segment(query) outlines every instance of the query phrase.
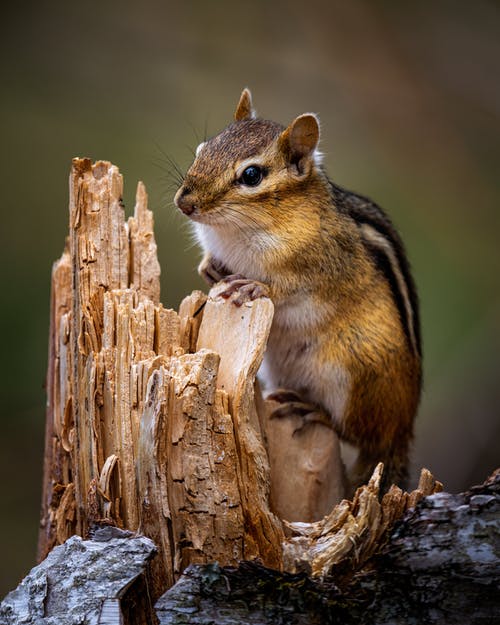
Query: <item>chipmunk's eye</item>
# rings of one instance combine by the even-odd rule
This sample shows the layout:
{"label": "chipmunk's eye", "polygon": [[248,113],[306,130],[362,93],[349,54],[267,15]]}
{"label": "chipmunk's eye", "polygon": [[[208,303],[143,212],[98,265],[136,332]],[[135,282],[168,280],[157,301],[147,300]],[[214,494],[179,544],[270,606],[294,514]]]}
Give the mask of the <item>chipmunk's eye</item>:
{"label": "chipmunk's eye", "polygon": [[262,180],[264,176],[264,171],[259,166],[251,165],[245,169],[241,175],[240,180],[241,183],[247,186],[257,186]]}

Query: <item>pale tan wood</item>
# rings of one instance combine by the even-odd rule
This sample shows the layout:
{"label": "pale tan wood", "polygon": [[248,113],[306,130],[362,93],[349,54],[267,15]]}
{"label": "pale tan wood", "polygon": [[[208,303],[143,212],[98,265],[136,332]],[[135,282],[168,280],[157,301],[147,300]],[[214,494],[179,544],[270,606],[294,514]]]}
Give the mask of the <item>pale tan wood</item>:
{"label": "pale tan wood", "polygon": [[[161,340],[161,330],[170,328],[163,309],[158,309],[160,272],[153,232],[152,214],[147,208],[147,197],[143,184],[138,185],[134,216],[126,223],[122,203],[123,182],[117,168],[106,162],[91,163],[88,159],[74,159],[70,182],[70,225],[69,248],[58,265],[66,267],[66,282],[58,278],[61,270],[54,269],[53,287],[54,333],[59,335],[59,341],[51,340],[49,361],[48,386],[50,398],[48,424],[54,423],[46,438],[46,463],[59,471],[52,488],[59,495],[66,488],[75,495],[72,524],[59,522],[59,526],[84,535],[93,520],[107,517],[134,530],[138,527],[139,513],[136,485],[135,455],[145,390],[144,379],[138,384],[138,375],[144,375],[144,362],[157,356],[155,341]],[[56,496],[45,495],[41,521],[50,527],[50,520],[58,512]],[[43,556],[54,540],[41,531],[39,553]],[[61,297],[69,311],[57,317]],[[172,350],[178,349],[181,340],[178,335]],[[45,478],[46,492],[51,490]]]}
{"label": "pale tan wood", "polygon": [[265,400],[261,409],[266,417],[264,421],[264,427],[271,470],[271,507],[281,518],[290,521],[315,522],[330,513],[334,506],[343,499],[346,489],[346,478],[341,456],[339,440],[334,430],[320,421],[304,423],[303,417],[296,415],[277,418],[272,417],[273,411],[280,405],[275,402]]}
{"label": "pale tan wood", "polygon": [[234,478],[234,469],[237,459],[233,422],[227,410],[227,397],[215,388],[220,358],[210,350],[201,350],[194,354],[188,354],[172,359],[153,373],[149,380],[145,412],[141,424],[138,461],[139,491],[143,493],[142,506],[141,531],[152,537],[162,548],[159,561],[154,564],[158,569],[156,577],[166,577],[170,584],[189,563],[203,563],[215,560],[229,564],[235,564],[244,557],[244,526],[241,499],[237,482]]}
{"label": "pale tan wood", "polygon": [[[44,476],[42,488],[42,499],[38,548],[39,560],[57,543],[57,537],[61,535],[61,526],[69,526],[68,532],[72,532],[74,516],[74,494],[72,489],[68,488],[71,481],[70,475],[71,459],[69,454],[71,447],[70,436],[72,412],[69,385],[70,366],[68,350],[69,334],[69,320],[71,316],[71,283],[72,279],[71,260],[67,244],[63,254],[53,265],[51,280],[51,302],[47,380],[47,398],[44,463]],[[73,503],[73,508],[68,515],[68,509]]]}
{"label": "pale tan wood", "polygon": [[215,561],[229,565],[247,557],[259,557],[273,567],[281,565],[281,521],[269,511],[269,479],[266,455],[261,441],[253,398],[254,378],[264,352],[271,316],[263,314],[262,307],[272,310],[270,302],[258,302],[249,312],[253,322],[234,318],[234,306],[228,301],[225,308],[235,325],[232,331],[244,347],[233,364],[240,368],[233,377],[237,392],[231,396],[218,382],[220,356],[213,350],[197,349],[198,332],[205,313],[206,294],[195,292],[183,300],[178,313],[159,304],[159,270],[151,216],[144,187],[139,183],[134,216],[126,222],[121,199],[123,183],[117,168],[106,162],[91,163],[88,159],[74,159],[70,182],[70,245],[54,270],[47,432],[45,491],[40,538],[40,555],[75,532],[85,536],[93,521],[104,521],[149,534],[161,547],[157,569],[158,589],[176,578],[189,563]]}
{"label": "pale tan wood", "polygon": [[192,353],[196,351],[197,340],[199,328],[203,317],[205,305],[208,297],[201,291],[195,291],[183,299],[179,308],[181,345],[184,350]]}
{"label": "pale tan wood", "polygon": [[129,283],[131,288],[137,290],[140,297],[149,298],[156,306],[160,301],[160,267],[157,255],[157,249],[153,229],[153,214],[147,207],[148,198],[144,184],[139,182],[137,188],[134,216],[129,218],[127,223],[129,232],[130,248],[130,258]]}
{"label": "pale tan wood", "polygon": [[[246,522],[245,558],[263,557],[273,566],[281,568],[281,544],[283,537],[281,523],[271,512],[269,504],[270,474],[269,464],[262,438],[254,397],[254,385],[257,372],[261,364],[273,317],[273,303],[267,298],[261,298],[238,307],[219,297],[218,293],[225,288],[221,285],[213,288],[210,292],[199,331],[197,347],[212,349],[222,357],[217,378],[217,386],[228,393],[230,409],[233,417],[239,454],[239,464],[237,474],[244,503]],[[267,552],[261,553],[264,545]]]}
{"label": "pale tan wood", "polygon": [[315,577],[325,577],[340,569],[340,575],[352,576],[352,572],[362,568],[376,552],[382,548],[387,540],[389,531],[405,511],[413,507],[424,497],[442,491],[442,484],[433,478],[428,470],[423,468],[418,488],[410,494],[393,485],[381,500],[380,489],[383,466],[381,462],[376,468],[368,484],[359,488],[356,492],[352,501],[344,500],[333,509],[331,513],[318,522],[310,523],[289,523],[288,526],[293,534],[284,545],[284,567],[291,572],[306,571]]}

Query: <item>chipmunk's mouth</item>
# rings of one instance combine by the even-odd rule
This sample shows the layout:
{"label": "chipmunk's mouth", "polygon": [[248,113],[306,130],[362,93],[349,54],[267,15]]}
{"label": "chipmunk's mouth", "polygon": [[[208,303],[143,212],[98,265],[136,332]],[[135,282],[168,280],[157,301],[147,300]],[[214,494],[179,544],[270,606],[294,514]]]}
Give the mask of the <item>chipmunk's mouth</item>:
{"label": "chipmunk's mouth", "polygon": [[174,202],[178,209],[184,213],[191,221],[212,227],[225,229],[232,228],[240,232],[247,230],[251,225],[255,231],[255,225],[243,211],[232,204],[213,202],[202,204],[197,196],[187,187],[182,186],[177,192],[174,198]]}
{"label": "chipmunk's mouth", "polygon": [[202,225],[207,226],[216,227],[221,225],[221,220],[216,218],[211,212],[201,212],[199,208],[195,208],[190,214],[186,214],[191,222]]}
{"label": "chipmunk's mouth", "polygon": [[193,221],[208,224],[209,224],[219,221],[221,220],[216,218],[219,211],[215,208],[208,206],[202,204],[197,196],[187,187],[182,186],[177,192],[174,198],[174,203],[177,207],[182,212]]}
{"label": "chipmunk's mouth", "polygon": [[195,196],[188,187],[182,186],[177,192],[174,198],[174,202],[177,207],[186,215],[193,218],[194,214],[199,210],[199,202]]}

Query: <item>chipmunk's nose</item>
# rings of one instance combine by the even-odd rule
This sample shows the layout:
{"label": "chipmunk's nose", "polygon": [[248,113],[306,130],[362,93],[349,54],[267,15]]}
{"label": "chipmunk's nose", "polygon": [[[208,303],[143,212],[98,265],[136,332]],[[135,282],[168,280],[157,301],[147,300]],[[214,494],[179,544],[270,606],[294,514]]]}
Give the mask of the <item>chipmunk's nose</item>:
{"label": "chipmunk's nose", "polygon": [[189,216],[198,208],[198,205],[195,201],[190,189],[186,187],[181,187],[178,191],[175,196],[174,201],[178,208],[185,214]]}

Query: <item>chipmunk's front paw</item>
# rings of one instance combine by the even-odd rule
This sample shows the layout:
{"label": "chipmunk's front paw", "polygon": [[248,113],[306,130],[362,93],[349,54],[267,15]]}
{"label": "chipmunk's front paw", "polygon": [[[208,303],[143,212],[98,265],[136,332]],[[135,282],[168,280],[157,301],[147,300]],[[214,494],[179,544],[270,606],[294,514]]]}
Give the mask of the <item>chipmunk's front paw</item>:
{"label": "chipmunk's front paw", "polygon": [[268,395],[267,399],[276,401],[283,405],[272,412],[270,418],[281,418],[295,416],[301,417],[301,424],[293,432],[294,436],[302,431],[308,424],[319,423],[333,429],[332,421],[329,415],[321,408],[317,405],[303,400],[298,393],[292,390],[283,389],[280,389]]}
{"label": "chipmunk's front paw", "polygon": [[263,283],[245,278],[240,274],[233,274],[222,279],[222,283],[227,284],[227,288],[218,294],[223,298],[228,299],[232,297],[232,302],[238,307],[247,302],[252,301],[261,297],[269,297],[269,287]]}
{"label": "chipmunk's front paw", "polygon": [[211,286],[221,281],[224,277],[228,275],[228,272],[224,266],[210,255],[207,253],[198,266],[198,274]]}

